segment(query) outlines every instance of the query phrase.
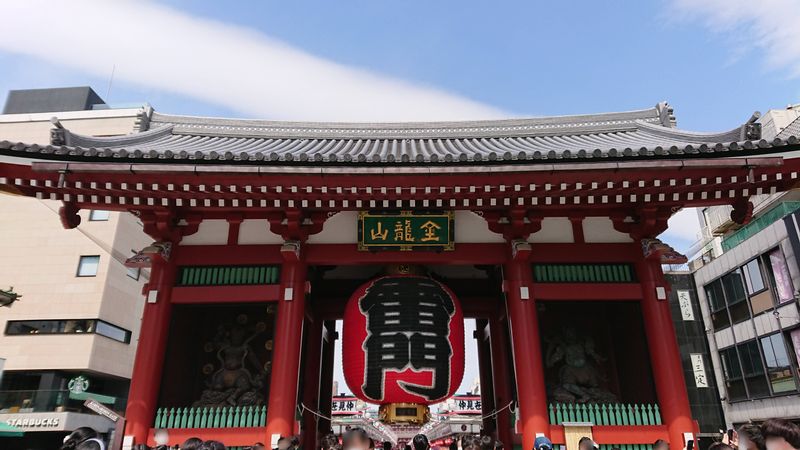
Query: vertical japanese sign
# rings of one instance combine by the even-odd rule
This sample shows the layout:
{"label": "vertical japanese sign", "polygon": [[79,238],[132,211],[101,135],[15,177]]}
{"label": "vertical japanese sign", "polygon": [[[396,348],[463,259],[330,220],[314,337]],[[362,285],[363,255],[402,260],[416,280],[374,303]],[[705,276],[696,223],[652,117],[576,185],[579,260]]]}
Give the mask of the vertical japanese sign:
{"label": "vertical japanese sign", "polygon": [[677,295],[680,309],[683,321],[694,321],[695,319],[693,308],[691,300],[690,291],[686,290],[678,290]]}
{"label": "vertical japanese sign", "polygon": [[690,354],[690,358],[695,380],[696,387],[701,388],[708,388],[709,386],[702,354],[696,354],[692,353],[694,354]]}
{"label": "vertical japanese sign", "polygon": [[358,250],[412,250],[433,249],[454,250],[454,215],[452,211],[427,213],[410,211],[390,212],[373,212],[361,211],[359,215],[358,228]]}

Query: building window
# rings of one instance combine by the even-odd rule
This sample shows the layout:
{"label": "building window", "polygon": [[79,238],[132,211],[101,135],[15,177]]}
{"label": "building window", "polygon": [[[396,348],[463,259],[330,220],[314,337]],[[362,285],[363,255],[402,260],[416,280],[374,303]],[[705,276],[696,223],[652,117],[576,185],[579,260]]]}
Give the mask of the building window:
{"label": "building window", "polygon": [[96,255],[91,256],[81,256],[79,262],[77,273],[77,277],[92,277],[97,275],[99,264],[100,256]]}
{"label": "building window", "polygon": [[761,348],[763,352],[770,384],[773,393],[777,394],[785,392],[792,392],[797,390],[797,383],[795,379],[792,360],[790,354],[787,350],[787,343],[785,338],[780,332],[760,339]]}
{"label": "building window", "polygon": [[720,353],[729,401],[764,398],[789,392],[797,392],[798,384],[796,372],[796,363],[789,349],[787,338],[780,332],[772,335],[744,342],[719,351]]}
{"label": "building window", "polygon": [[747,399],[747,392],[745,388],[741,367],[735,347],[731,347],[720,351],[720,356],[725,377],[726,388],[729,401],[734,401]]}
{"label": "building window", "polygon": [[12,320],[7,322],[5,333],[7,335],[61,334],[77,334],[94,333],[126,344],[130,342],[131,332],[99,319],[66,319],[62,320]]}
{"label": "building window", "polygon": [[140,268],[127,268],[127,276],[135,280],[138,280],[140,276]]}
{"label": "building window", "polygon": [[104,210],[91,210],[89,214],[89,220],[92,221],[108,221],[110,217],[110,211]]}
{"label": "building window", "polygon": [[780,248],[775,248],[737,268],[705,286],[705,290],[711,312],[713,326],[716,331],[734,324],[745,321],[757,315],[774,308],[777,303],[781,303],[794,299],[794,292],[786,263]]}

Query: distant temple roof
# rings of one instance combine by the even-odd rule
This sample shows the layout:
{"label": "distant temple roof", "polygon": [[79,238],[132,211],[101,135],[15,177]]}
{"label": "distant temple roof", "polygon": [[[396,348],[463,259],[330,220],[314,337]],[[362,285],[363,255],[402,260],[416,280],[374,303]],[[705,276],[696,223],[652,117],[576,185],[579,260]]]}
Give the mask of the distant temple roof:
{"label": "distant temple roof", "polygon": [[518,119],[449,122],[369,123],[291,122],[210,118],[159,114],[147,109],[139,123],[141,132],[119,137],[93,137],[76,134],[64,129],[54,129],[52,144],[48,146],[29,145],[4,141],[0,142],[0,154],[30,158],[63,161],[244,164],[284,166],[297,165],[383,166],[396,164],[415,166],[477,165],[495,162],[507,164],[528,164],[540,162],[588,162],[745,156],[785,151],[781,147],[800,143],[791,128],[770,140],[762,139],[757,113],[747,122],[729,131],[720,133],[701,133],[676,129],[672,110],[666,102],[652,108],[625,112]]}

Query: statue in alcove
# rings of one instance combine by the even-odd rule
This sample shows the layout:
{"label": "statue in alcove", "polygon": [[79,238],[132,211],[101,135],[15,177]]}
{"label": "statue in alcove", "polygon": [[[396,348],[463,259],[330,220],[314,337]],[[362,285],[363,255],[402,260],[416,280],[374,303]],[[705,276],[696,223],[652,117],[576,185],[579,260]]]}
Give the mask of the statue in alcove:
{"label": "statue in alcove", "polygon": [[267,377],[267,365],[262,365],[250,344],[258,336],[266,330],[265,322],[259,322],[253,327],[247,327],[247,315],[240,315],[237,319],[235,324],[228,324],[220,325],[216,335],[211,342],[206,343],[205,349],[208,353],[216,350],[218,369],[214,370],[216,364],[207,364],[202,371],[208,376],[200,399],[193,403],[194,407],[254,406],[262,405],[264,396],[263,387]]}
{"label": "statue in alcove", "polygon": [[607,360],[595,350],[594,342],[591,337],[579,335],[574,327],[565,327],[559,336],[549,340],[546,357],[546,367],[551,368],[558,368],[558,384],[552,388],[551,394],[554,401],[560,403],[612,403],[617,402],[616,396],[602,385],[607,381],[597,366]]}

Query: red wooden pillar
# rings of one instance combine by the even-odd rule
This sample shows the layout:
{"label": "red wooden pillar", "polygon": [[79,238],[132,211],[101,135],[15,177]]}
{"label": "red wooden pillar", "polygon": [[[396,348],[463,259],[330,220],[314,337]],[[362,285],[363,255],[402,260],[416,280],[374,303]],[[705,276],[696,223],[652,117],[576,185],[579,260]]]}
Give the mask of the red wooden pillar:
{"label": "red wooden pillar", "polygon": [[274,335],[274,345],[266,428],[267,444],[274,448],[278,437],[291,435],[294,429],[298,392],[299,371],[305,304],[305,289],[307,266],[298,258],[287,257],[281,269],[280,295]]}
{"label": "red wooden pillar", "polygon": [[549,427],[543,364],[536,307],[532,294],[532,271],[527,257],[529,252],[519,253],[503,266],[504,287],[511,334],[515,373],[517,382],[517,392],[524,450],[532,449],[537,433],[548,433]]}
{"label": "red wooden pillar", "polygon": [[[635,265],[643,291],[643,298],[641,303],[656,391],[664,423],[668,428],[670,449],[679,450],[684,447],[684,433],[695,433],[695,425],[691,415],[686,385],[682,368],[681,358],[667,298],[668,287],[664,279],[658,259],[642,259]],[[657,292],[659,288],[663,289],[663,298],[659,300]]]}
{"label": "red wooden pillar", "polygon": [[323,436],[331,432],[332,426],[330,420],[326,419],[331,417],[332,411],[333,384],[335,356],[335,341],[337,338],[336,325],[336,321],[326,321],[324,325],[325,330],[323,338],[323,342],[321,366],[321,377],[319,395],[319,405],[318,410],[323,418],[319,418],[318,424],[318,436]]}
{"label": "red wooden pillar", "polygon": [[[513,399],[513,392],[509,375],[508,352],[510,347],[505,322],[498,312],[492,317],[489,325],[491,354],[492,374],[495,406],[498,410],[506,407]],[[513,425],[510,407],[506,408],[495,416],[497,433],[497,438],[503,443],[505,448],[512,448],[514,434],[512,429]]]}
{"label": "red wooden pillar", "polygon": [[126,412],[126,422],[125,435],[132,436],[136,444],[145,444],[150,429],[154,422],[169,332],[172,311],[171,294],[176,272],[175,260],[176,246],[172,247],[171,263],[155,256],[151,269],[151,277],[145,291],[146,298],[129,391]]}
{"label": "red wooden pillar", "polygon": [[[316,317],[312,317],[313,321],[309,321],[308,323],[305,359],[303,395],[303,403],[306,407],[314,410],[318,410],[320,386],[321,350],[323,328],[323,324],[322,320]],[[310,411],[304,408],[303,413],[302,442],[304,450],[313,450],[318,447],[317,442],[317,416]]]}
{"label": "red wooden pillar", "polygon": [[494,393],[492,388],[493,382],[491,370],[491,356],[489,343],[487,339],[486,332],[488,321],[484,319],[475,319],[476,327],[474,337],[477,342],[477,352],[479,369],[480,385],[480,393],[483,419],[482,427],[484,432],[494,435],[496,430],[494,419],[490,414],[494,411],[495,407]]}

